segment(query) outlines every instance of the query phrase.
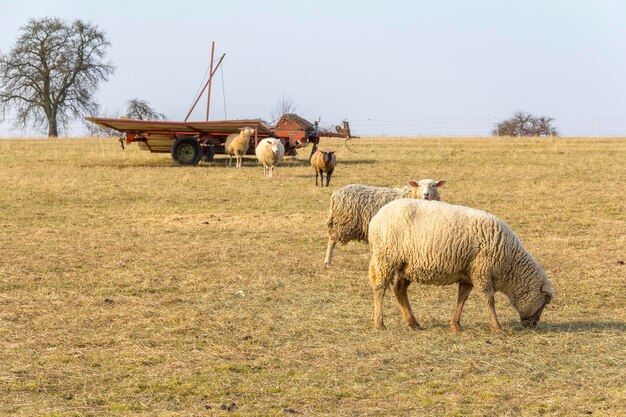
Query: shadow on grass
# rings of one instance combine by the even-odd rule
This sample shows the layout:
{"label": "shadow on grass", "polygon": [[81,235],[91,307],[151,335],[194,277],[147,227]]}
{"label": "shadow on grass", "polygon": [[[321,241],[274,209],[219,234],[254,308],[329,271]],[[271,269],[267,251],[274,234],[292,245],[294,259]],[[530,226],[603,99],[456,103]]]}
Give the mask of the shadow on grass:
{"label": "shadow on grass", "polygon": [[[80,168],[88,168],[107,167],[119,169],[140,168],[188,168],[190,167],[208,169],[215,168],[231,168],[235,169],[233,161],[233,167],[227,167],[225,160],[215,160],[209,163],[202,161],[195,165],[178,165],[169,160],[156,160],[153,162],[147,162],[143,161],[135,163],[131,162],[125,162],[121,163],[117,161],[106,162],[108,161],[82,164]],[[310,165],[308,160],[295,160],[280,163],[276,168],[287,167],[307,167]],[[358,160],[340,161],[339,165],[346,165],[369,164],[377,161],[369,159],[367,160]],[[244,161],[241,168],[261,168],[260,164],[250,161]]]}
{"label": "shadow on grass", "polygon": [[[571,333],[595,331],[611,331],[626,332],[626,322],[610,321],[576,321],[556,323],[540,321],[537,326],[533,329],[524,328],[518,321],[505,321],[501,323],[504,332],[519,333],[527,331],[531,332],[544,333],[556,332],[559,333]],[[479,330],[491,331],[488,324],[479,325],[463,326],[463,333]],[[445,331],[450,329],[449,323],[434,323],[424,328],[440,329]]]}
{"label": "shadow on grass", "polygon": [[[352,165],[365,164],[369,164],[377,162],[375,159],[370,159],[348,160],[344,160],[338,159],[337,164],[338,166],[343,165]],[[298,159],[293,159],[291,160],[283,160],[278,166],[284,165],[285,166],[309,166],[310,164],[309,160]]]}
{"label": "shadow on grass", "polygon": [[610,321],[587,321],[577,320],[579,321],[561,322],[556,323],[548,321],[540,321],[534,329],[530,329],[524,328],[518,321],[503,323],[503,328],[507,328],[515,332],[522,332],[527,331],[543,333],[557,332],[560,333],[571,333],[595,331],[613,331],[626,332],[626,322]]}
{"label": "shadow on grass", "polygon": [[608,321],[570,321],[572,322],[553,323],[547,322],[538,324],[538,330],[542,331],[553,331],[567,333],[571,333],[589,331],[600,331],[611,330],[625,332],[626,330],[626,322]]}

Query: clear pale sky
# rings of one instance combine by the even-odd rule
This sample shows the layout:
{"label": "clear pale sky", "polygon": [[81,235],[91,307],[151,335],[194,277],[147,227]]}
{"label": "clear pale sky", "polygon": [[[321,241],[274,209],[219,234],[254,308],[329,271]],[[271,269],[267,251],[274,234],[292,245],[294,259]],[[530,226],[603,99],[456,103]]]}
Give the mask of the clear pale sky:
{"label": "clear pale sky", "polygon": [[[223,70],[228,118],[267,118],[281,95],[292,96],[302,116],[329,122],[350,119],[410,120],[435,117],[468,118],[506,117],[518,110],[565,119],[600,117],[626,119],[626,1],[527,0],[523,1],[323,1],[129,1],[54,1],[0,0],[0,51],[5,53],[13,46],[21,27],[30,18],[54,16],[69,20],[77,18],[92,22],[107,33],[112,45],[108,56],[118,68],[110,81],[101,85],[98,100],[105,112],[123,110],[126,100],[133,97],[143,98],[172,119],[183,119],[208,65],[211,41],[216,40],[216,56],[226,53]],[[218,76],[213,88],[212,119],[224,119],[221,80]],[[204,118],[203,109],[193,115],[196,120]]]}

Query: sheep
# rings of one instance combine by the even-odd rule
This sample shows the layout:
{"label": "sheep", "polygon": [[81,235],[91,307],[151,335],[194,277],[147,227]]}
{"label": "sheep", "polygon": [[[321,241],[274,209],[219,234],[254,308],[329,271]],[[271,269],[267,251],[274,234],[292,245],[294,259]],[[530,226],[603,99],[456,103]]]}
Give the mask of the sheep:
{"label": "sheep", "polygon": [[419,188],[419,194],[423,200],[433,200],[440,201],[440,196],[438,188],[443,186],[447,183],[447,179],[437,181],[430,179],[423,179],[418,182],[413,181],[409,181],[408,184],[410,186]]}
{"label": "sheep", "polygon": [[225,145],[225,151],[228,156],[229,154],[228,166],[231,166],[233,156],[236,156],[236,167],[239,168],[242,164],[242,156],[248,151],[251,136],[256,132],[252,127],[244,127],[239,129],[240,133],[235,133],[228,135]]}
{"label": "sheep", "polygon": [[334,151],[327,151],[319,149],[311,156],[310,161],[311,165],[315,171],[316,187],[318,184],[318,173],[320,178],[320,186],[324,186],[323,182],[324,180],[323,174],[326,173],[326,186],[328,187],[333,172],[335,168],[337,163],[335,153]]}
{"label": "sheep", "polygon": [[503,292],[518,312],[523,326],[533,328],[537,323],[545,306],[551,301],[554,293],[551,283],[543,269],[525,249],[519,239],[505,222],[486,212],[466,207],[411,199],[400,199],[385,205],[370,221],[368,237],[372,251],[369,269],[369,275],[374,294],[374,324],[379,329],[384,330],[382,307],[383,297],[386,289],[395,277],[394,290],[405,320],[411,328],[416,330],[421,328],[411,309],[406,290],[411,282],[434,285],[448,285],[458,283],[458,301],[450,324],[453,331],[461,331],[460,319],[464,303],[475,285],[487,302],[491,327],[494,332],[500,332],[501,328],[496,315],[494,296],[495,291]]}
{"label": "sheep", "polygon": [[266,138],[261,141],[255,149],[255,153],[260,163],[263,164],[264,176],[273,177],[273,167],[284,157],[285,150],[284,146],[280,140],[276,138]]}
{"label": "sheep", "polygon": [[376,187],[358,184],[349,184],[333,192],[330,203],[329,213],[327,221],[328,243],[324,263],[327,267],[331,267],[334,248],[337,242],[346,243],[354,240],[368,243],[367,238],[369,223],[378,210],[389,202],[401,198],[421,198],[427,200],[440,200],[439,187],[443,187],[447,183],[446,179],[437,181],[429,179],[424,179],[419,181],[408,181],[404,188]]}

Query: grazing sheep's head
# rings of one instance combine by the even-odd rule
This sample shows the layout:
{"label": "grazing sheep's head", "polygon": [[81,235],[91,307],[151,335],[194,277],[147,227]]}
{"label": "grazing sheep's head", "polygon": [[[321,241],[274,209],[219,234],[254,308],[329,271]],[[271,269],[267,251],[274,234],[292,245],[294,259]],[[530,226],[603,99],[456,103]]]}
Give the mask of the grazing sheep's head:
{"label": "grazing sheep's head", "polygon": [[516,300],[516,307],[519,313],[522,326],[529,328],[534,328],[538,322],[545,307],[552,300],[554,293],[552,286],[549,280],[546,277],[543,284],[539,287],[532,290]]}
{"label": "grazing sheep's head", "polygon": [[255,132],[253,128],[249,127],[244,127],[239,129],[242,134],[246,136],[252,136],[254,133]]}
{"label": "grazing sheep's head", "polygon": [[447,180],[443,180],[435,181],[431,179],[423,179],[418,182],[411,180],[406,183],[412,187],[418,188],[418,197],[424,200],[440,200],[438,188],[444,186],[447,182]]}

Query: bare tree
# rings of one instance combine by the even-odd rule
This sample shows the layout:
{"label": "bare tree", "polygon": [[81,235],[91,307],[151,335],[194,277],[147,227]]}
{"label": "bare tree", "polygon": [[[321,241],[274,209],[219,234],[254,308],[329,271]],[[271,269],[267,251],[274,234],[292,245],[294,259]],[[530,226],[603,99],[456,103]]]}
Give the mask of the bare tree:
{"label": "bare tree", "polygon": [[158,112],[150,106],[148,101],[135,98],[128,100],[127,107],[126,115],[129,119],[142,120],[164,120],[167,118],[165,114]]}
{"label": "bare tree", "polygon": [[285,114],[291,114],[297,112],[297,106],[294,102],[293,97],[283,94],[278,100],[275,106],[270,115],[271,120],[272,120],[271,124],[276,123],[281,116]]}
{"label": "bare tree", "polygon": [[556,128],[552,126],[553,118],[543,116],[537,117],[525,112],[520,111],[515,113],[512,117],[497,124],[495,129],[493,129],[492,134],[499,136],[558,136],[558,132]]}
{"label": "bare tree", "polygon": [[0,109],[4,115],[15,110],[18,125],[27,126],[30,122],[35,126],[41,128],[47,124],[49,138],[58,136],[60,126],[65,126],[73,118],[81,117],[85,114],[95,114],[99,108],[94,96],[100,82],[108,80],[116,68],[109,62],[103,62],[110,43],[105,34],[94,25],[78,20],[68,23],[56,18],[30,19],[27,24],[21,28],[22,32],[12,50],[7,54],[0,55]]}

